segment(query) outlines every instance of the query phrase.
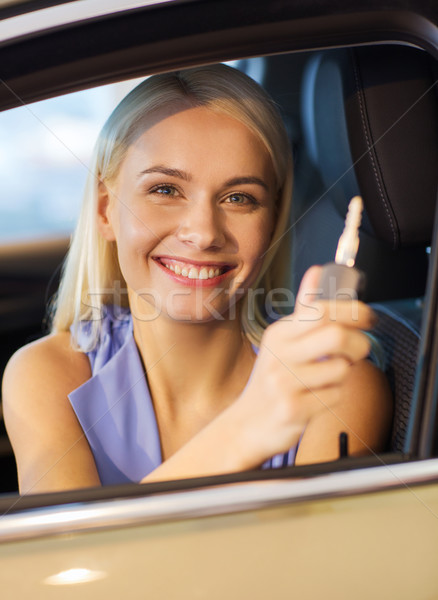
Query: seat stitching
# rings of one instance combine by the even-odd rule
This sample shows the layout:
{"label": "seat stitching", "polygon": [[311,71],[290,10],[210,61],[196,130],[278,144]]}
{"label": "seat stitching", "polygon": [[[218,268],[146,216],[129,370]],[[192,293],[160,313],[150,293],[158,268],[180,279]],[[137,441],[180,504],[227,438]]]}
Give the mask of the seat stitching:
{"label": "seat stitching", "polygon": [[394,226],[389,208],[379,178],[378,173],[373,154],[373,146],[371,143],[369,134],[366,126],[365,111],[360,84],[358,71],[356,61],[353,66],[357,93],[358,95],[360,112],[367,148],[367,153],[369,154],[375,176],[375,177],[380,194],[389,222],[392,232],[394,245],[397,245],[397,235]]}

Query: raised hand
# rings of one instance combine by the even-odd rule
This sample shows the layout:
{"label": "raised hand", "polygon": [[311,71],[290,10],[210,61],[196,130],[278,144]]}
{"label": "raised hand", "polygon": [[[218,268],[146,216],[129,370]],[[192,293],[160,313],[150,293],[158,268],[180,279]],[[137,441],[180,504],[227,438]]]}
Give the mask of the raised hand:
{"label": "raised hand", "polygon": [[307,424],[321,412],[330,411],[342,400],[345,381],[350,375],[352,366],[370,353],[370,340],[361,330],[371,328],[375,320],[373,311],[366,305],[356,300],[318,301],[317,290],[321,269],[317,267],[311,267],[303,279],[297,299],[295,312],[270,325],[265,332],[251,379],[235,406],[236,410],[241,410],[247,414],[243,427],[248,445],[260,462],[279,452],[285,452],[297,443]]}

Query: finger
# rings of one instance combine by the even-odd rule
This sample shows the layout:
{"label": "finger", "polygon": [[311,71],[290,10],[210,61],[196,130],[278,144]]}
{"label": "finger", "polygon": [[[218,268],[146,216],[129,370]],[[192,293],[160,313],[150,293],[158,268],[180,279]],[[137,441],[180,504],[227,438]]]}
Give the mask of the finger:
{"label": "finger", "polygon": [[319,284],[323,267],[319,266],[313,266],[307,270],[301,282],[297,296],[293,316],[306,321],[314,322],[328,318],[332,321],[348,322],[352,325],[362,329],[368,329],[373,327],[376,322],[376,316],[372,310],[357,299],[354,293],[350,298],[343,295],[335,299],[329,300],[319,300],[321,292]]}
{"label": "finger", "polygon": [[266,330],[265,335],[266,339],[270,338],[276,343],[298,340],[313,330],[319,329],[335,323],[353,330],[367,330],[372,328],[376,325],[377,318],[373,310],[367,305],[359,301],[350,302],[346,301],[319,301],[313,303],[307,308],[302,307],[297,313],[283,317],[269,326]]}
{"label": "finger", "polygon": [[[300,310],[301,307],[307,307],[314,302],[323,299],[323,289],[321,286],[321,280],[323,273],[324,267],[315,265],[307,270],[302,279],[297,296],[295,306],[295,311]],[[346,301],[359,300],[356,289],[341,288],[333,290],[335,293],[335,297],[331,298],[332,301],[337,300],[342,300]]]}
{"label": "finger", "polygon": [[295,310],[303,304],[312,303],[319,290],[319,282],[321,278],[322,267],[318,265],[314,265],[307,270],[301,281],[295,304]]}
{"label": "finger", "polygon": [[275,343],[273,339],[266,338],[262,340],[261,349],[266,348],[271,354],[292,370],[295,366],[320,361],[335,356],[342,356],[350,363],[354,363],[368,356],[371,349],[371,342],[369,337],[361,331],[346,328],[334,323],[324,328],[317,329],[298,339],[288,340],[283,339],[281,344]]}
{"label": "finger", "polygon": [[296,317],[299,322],[306,323],[323,324],[335,322],[359,329],[371,329],[376,325],[377,318],[371,307],[358,300],[321,300],[312,302],[307,305],[302,304]]}
{"label": "finger", "polygon": [[294,341],[287,345],[283,350],[277,348],[277,353],[286,355],[288,364],[303,364],[316,361],[332,356],[344,356],[351,364],[368,356],[371,349],[371,343],[369,337],[361,331],[347,328],[335,324],[331,324],[324,328],[318,329],[309,333],[298,340]]}
{"label": "finger", "polygon": [[291,386],[295,392],[299,387],[303,392],[312,391],[317,394],[320,389],[325,387],[338,386],[344,382],[351,372],[352,363],[345,356],[335,356],[319,362],[294,365],[288,369],[290,374]]}

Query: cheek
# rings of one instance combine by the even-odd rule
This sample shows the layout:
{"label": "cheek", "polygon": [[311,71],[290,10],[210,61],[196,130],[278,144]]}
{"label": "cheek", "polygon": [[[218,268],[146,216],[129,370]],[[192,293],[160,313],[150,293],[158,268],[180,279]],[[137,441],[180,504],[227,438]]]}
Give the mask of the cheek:
{"label": "cheek", "polygon": [[159,218],[149,211],[148,214],[143,214],[141,211],[122,206],[119,212],[119,226],[117,234],[117,239],[119,251],[125,249],[131,252],[137,252],[142,254],[150,249],[152,244],[157,244],[163,235],[163,217]]}
{"label": "cheek", "polygon": [[263,254],[267,251],[270,246],[273,229],[273,221],[267,214],[267,218],[261,220],[255,224],[249,229],[243,230],[240,236],[241,248],[245,248],[245,254],[253,260],[259,260]]}
{"label": "cheek", "polygon": [[127,208],[120,210],[118,225],[116,235],[116,241],[118,260],[122,274],[129,288],[135,289],[143,285],[143,281],[146,256],[153,248],[157,243],[159,232],[154,230],[154,224],[144,218],[132,213]]}

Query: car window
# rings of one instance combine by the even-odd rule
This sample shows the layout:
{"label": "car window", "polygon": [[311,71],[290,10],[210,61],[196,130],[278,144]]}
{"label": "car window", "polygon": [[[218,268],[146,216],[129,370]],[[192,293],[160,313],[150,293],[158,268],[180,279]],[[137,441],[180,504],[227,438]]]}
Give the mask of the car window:
{"label": "car window", "polygon": [[[69,236],[76,222],[91,152],[97,135],[106,118],[117,103],[140,80],[133,80],[79,92],[13,109],[0,114],[0,245],[7,247],[13,241],[45,240],[58,236]],[[346,127],[340,115],[335,115],[333,131],[328,129],[321,140],[315,117],[329,100],[315,83],[315,74],[325,60],[329,66],[345,59],[335,50],[253,58],[231,63],[255,79],[272,95],[283,116],[294,154],[294,205],[289,229],[291,233],[290,253],[294,260],[293,272],[289,274],[289,284],[294,296],[304,271],[312,264],[329,262],[334,259],[337,242],[343,228],[347,203],[357,183],[354,177],[352,157],[346,153],[344,162],[334,168],[333,153],[324,143],[333,139],[333,133]],[[375,338],[376,363],[386,369],[385,360],[379,358],[383,342],[388,340],[396,311],[409,321],[409,346],[416,349],[419,342],[422,305],[427,273],[426,244],[410,253],[397,254],[378,244],[364,231],[361,235],[361,244],[358,259],[360,267],[367,271],[369,300],[382,303],[378,309],[381,327]],[[34,302],[38,304],[34,320],[23,327],[21,321],[26,311],[17,311],[17,301],[13,302],[15,325],[12,329],[15,347],[5,344],[3,365],[12,350],[42,334],[41,325],[43,307],[51,296],[47,291],[54,272],[52,263],[42,274],[37,294],[32,287]],[[29,281],[34,285],[33,276],[22,269],[29,259],[25,249],[14,277],[21,282],[14,290],[13,300],[29,294]],[[411,373],[405,399],[411,401],[415,378],[415,368]],[[402,452],[405,441],[404,436],[402,441],[396,439],[391,450]],[[393,264],[411,269],[402,279]],[[10,320],[0,333],[10,339]],[[408,407],[406,420],[401,424],[405,437],[410,414]],[[6,322],[12,313],[8,307],[4,312]],[[326,112],[332,116],[337,109],[332,105]],[[392,350],[390,344],[382,349],[389,354]],[[294,304],[286,301],[288,311],[292,310]],[[393,387],[397,374],[391,371]],[[10,463],[12,455],[8,446],[7,457]],[[339,203],[339,193],[345,195]]]}
{"label": "car window", "polygon": [[90,156],[97,135],[107,117],[118,102],[139,80],[132,80],[62,96],[23,106],[0,113],[0,243],[70,235],[75,225],[87,174]]}

